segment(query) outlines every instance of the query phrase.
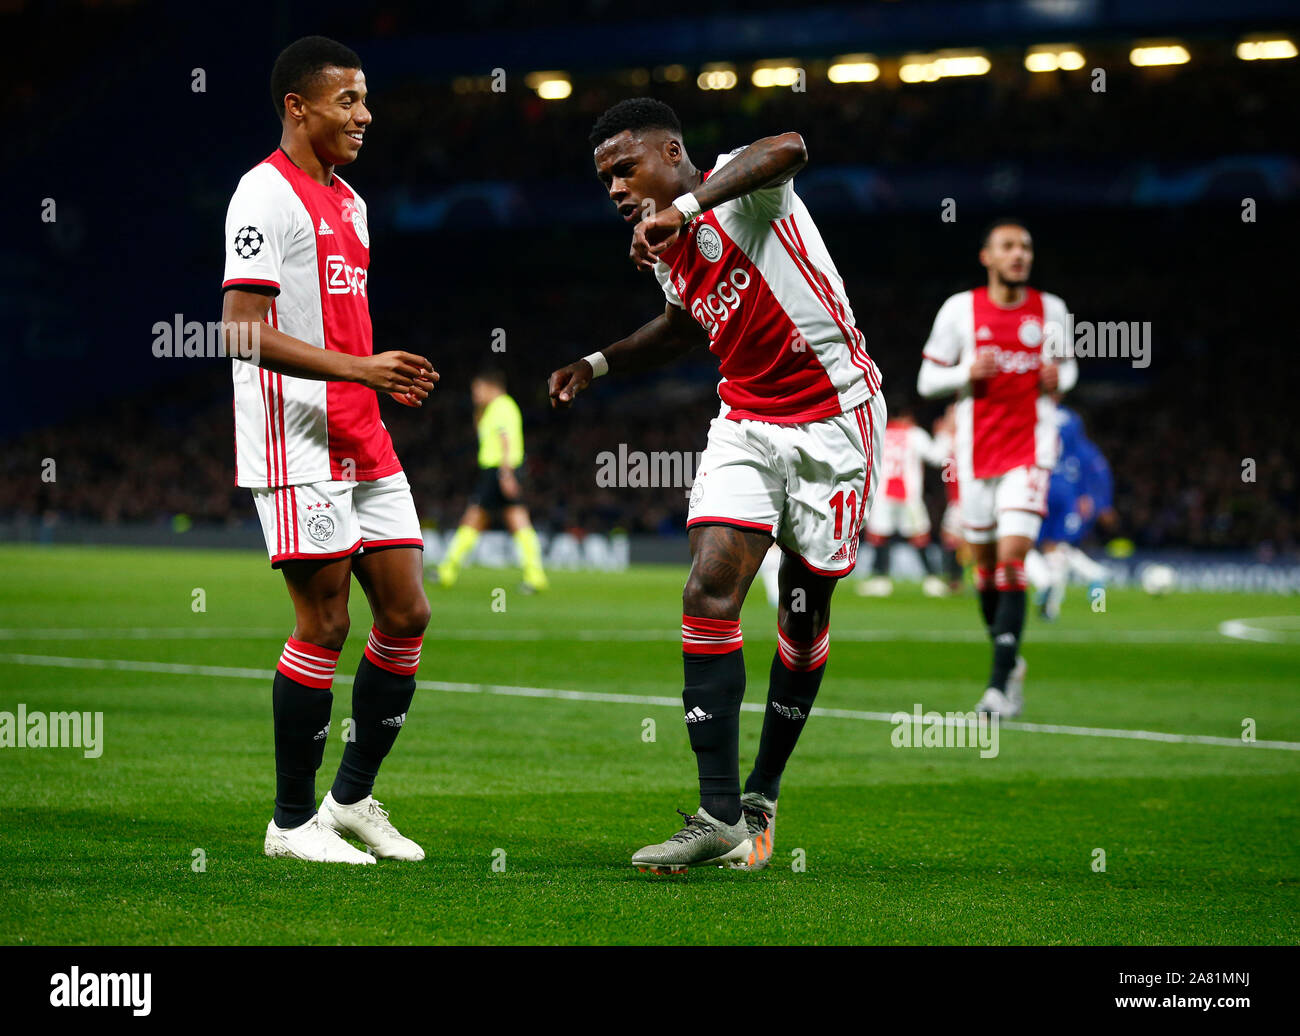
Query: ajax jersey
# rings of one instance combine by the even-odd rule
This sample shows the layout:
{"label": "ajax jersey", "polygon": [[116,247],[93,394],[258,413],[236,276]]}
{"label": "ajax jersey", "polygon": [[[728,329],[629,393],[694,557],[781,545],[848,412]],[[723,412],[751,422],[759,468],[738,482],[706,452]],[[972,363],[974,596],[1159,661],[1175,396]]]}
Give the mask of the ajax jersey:
{"label": "ajax jersey", "polygon": [[924,358],[945,367],[963,364],[985,349],[996,350],[997,374],[975,386],[963,389],[957,402],[955,448],[959,480],[964,484],[972,479],[991,479],[1019,467],[1036,466],[1050,470],[1056,463],[1058,440],[1052,400],[1039,392],[1040,371],[1046,358],[1062,367],[1062,386],[1073,382],[1064,369],[1075,363],[1066,337],[1068,327],[1066,306],[1058,296],[1028,288],[1024,299],[1017,307],[1004,308],[991,301],[984,287],[952,295],[940,309],[923,353]]}
{"label": "ajax jersey", "polygon": [[[880,389],[880,372],[868,354],[844,290],[843,282],[807,210],[789,181],[716,206],[688,224],[654,269],[668,303],[688,311],[709,334],[710,349],[720,360],[719,394],[730,420],[750,419],[773,423],[802,423],[851,412]],[[718,171],[739,152],[719,156],[712,172]]]}
{"label": "ajax jersey", "polygon": [[[359,356],[372,355],[372,330],[368,307],[369,236],[364,201],[336,174],[328,187],[315,182],[279,149],[243,176],[229,204],[225,227],[226,250],[223,288],[262,287],[277,292],[266,321],[284,333],[316,347]],[[281,375],[236,359],[233,366],[237,485],[272,488],[335,480],[368,482],[402,470],[380,416],[376,392],[356,383],[320,381]]]}

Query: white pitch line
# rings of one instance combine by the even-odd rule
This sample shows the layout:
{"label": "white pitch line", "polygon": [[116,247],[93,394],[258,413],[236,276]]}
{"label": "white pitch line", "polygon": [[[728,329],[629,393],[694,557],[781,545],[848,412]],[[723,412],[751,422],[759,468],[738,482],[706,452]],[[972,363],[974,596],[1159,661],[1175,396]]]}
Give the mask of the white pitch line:
{"label": "white pitch line", "polygon": [[[272,681],[276,672],[272,670],[157,662],[0,653],[0,664],[168,674]],[[1300,751],[1300,742],[1265,740],[1245,742],[1235,738],[1114,728],[1099,728],[1011,721],[1000,721],[1001,729],[1036,733],[1174,743]],[[681,697],[603,693],[550,688],[418,680],[416,689],[460,693],[478,693],[503,696],[618,704],[628,704],[682,708]],[[891,723],[900,715],[910,718],[911,714],[814,707],[813,714],[830,718]],[[741,704],[742,711],[764,712],[766,706],[752,702]],[[335,678],[336,684],[351,685],[352,677],[340,673]]]}
{"label": "white pitch line", "polygon": [[1266,616],[1264,617],[1236,619],[1226,621],[1219,624],[1218,631],[1223,636],[1244,641],[1281,644],[1300,644],[1300,629],[1274,629],[1257,624],[1280,619],[1294,623],[1300,622],[1300,616]]}
{"label": "white pitch line", "polygon": [[[278,639],[287,635],[288,627],[194,627],[68,628],[0,628],[0,641],[39,640],[89,640]],[[585,642],[679,642],[681,632],[667,625],[661,628],[571,630],[559,633],[555,629],[487,628],[461,629],[435,629],[428,634],[428,640],[487,641],[533,641],[570,639]],[[1044,643],[1076,643],[1119,642],[1139,644],[1204,643],[1212,631],[1178,630],[1052,630],[1036,630],[1034,638]],[[837,627],[831,638],[839,642],[903,642],[986,643],[987,634],[977,629],[905,630],[868,630]],[[1220,624],[1216,632],[1228,639],[1216,643],[1269,640],[1237,631],[1238,619]],[[769,629],[758,627],[749,634],[751,640],[764,642],[774,639]]]}

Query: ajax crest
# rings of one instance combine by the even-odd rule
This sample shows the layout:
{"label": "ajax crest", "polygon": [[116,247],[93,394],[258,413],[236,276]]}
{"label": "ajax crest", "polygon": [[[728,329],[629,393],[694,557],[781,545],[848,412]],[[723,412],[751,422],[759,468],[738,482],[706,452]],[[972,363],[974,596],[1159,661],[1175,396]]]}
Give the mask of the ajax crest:
{"label": "ajax crest", "polygon": [[1019,326],[1018,337],[1021,344],[1031,347],[1041,344],[1043,337],[1043,330],[1042,325],[1037,318],[1032,317],[1024,320]]}
{"label": "ajax crest", "polygon": [[343,214],[345,218],[349,219],[356,235],[364,247],[369,248],[370,242],[367,223],[360,207],[354,200],[349,199],[343,203]]}
{"label": "ajax crest", "polygon": [[722,244],[718,234],[709,224],[701,224],[696,234],[696,243],[701,255],[710,262],[716,262],[722,255]]}
{"label": "ajax crest", "polygon": [[305,523],[306,530],[312,539],[321,543],[326,543],[333,537],[335,529],[334,520],[329,515],[322,513],[313,513],[308,516]]}

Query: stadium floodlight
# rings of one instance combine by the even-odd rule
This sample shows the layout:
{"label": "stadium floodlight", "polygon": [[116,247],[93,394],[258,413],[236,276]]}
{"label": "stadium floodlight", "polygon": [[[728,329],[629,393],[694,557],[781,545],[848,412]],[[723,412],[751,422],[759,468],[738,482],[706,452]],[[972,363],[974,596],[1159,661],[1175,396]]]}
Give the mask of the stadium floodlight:
{"label": "stadium floodlight", "polygon": [[930,55],[909,55],[903,58],[899,70],[899,78],[906,83],[932,82],[940,78],[983,75],[991,70],[991,62],[984,54],[968,51],[944,50]]}
{"label": "stadium floodlight", "polygon": [[774,59],[774,60],[762,62],[755,66],[751,78],[753,85],[760,88],[789,87],[799,82],[801,71],[794,59]]}
{"label": "stadium floodlight", "polygon": [[867,54],[853,54],[836,57],[827,69],[827,76],[830,82],[838,84],[872,82],[878,79],[880,74],[879,66],[874,56]]}
{"label": "stadium floodlight", "polygon": [[535,91],[542,100],[559,100],[569,97],[572,91],[572,84],[567,74],[563,72],[548,71],[529,73],[525,78],[526,85]]}
{"label": "stadium floodlight", "polygon": [[703,90],[728,90],[733,88],[737,85],[738,79],[734,66],[727,63],[712,63],[703,66],[697,78],[697,86]]}
{"label": "stadium floodlight", "polygon": [[1071,71],[1081,69],[1085,63],[1084,56],[1075,46],[1067,44],[1046,44],[1033,46],[1027,50],[1024,62],[1025,67],[1028,71],[1037,73],[1060,70]]}
{"label": "stadium floodlight", "polygon": [[1130,61],[1134,66],[1147,67],[1186,64],[1190,59],[1189,53],[1183,45],[1175,43],[1154,43],[1135,46],[1130,53]]}
{"label": "stadium floodlight", "polygon": [[654,71],[654,77],[656,81],[671,82],[679,82],[684,80],[687,75],[687,71],[686,66],[679,64],[672,64],[656,67]]}
{"label": "stadium floodlight", "polygon": [[1291,39],[1284,37],[1257,36],[1241,39],[1236,48],[1236,56],[1242,60],[1268,60],[1289,59],[1297,57],[1297,47]]}

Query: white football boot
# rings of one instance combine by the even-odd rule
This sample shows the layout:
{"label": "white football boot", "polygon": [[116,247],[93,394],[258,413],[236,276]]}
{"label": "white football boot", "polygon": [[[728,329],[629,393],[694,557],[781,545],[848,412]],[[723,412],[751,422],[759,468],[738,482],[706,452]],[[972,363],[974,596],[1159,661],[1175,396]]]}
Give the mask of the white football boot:
{"label": "white football boot", "polygon": [[945,581],[938,576],[933,574],[928,574],[923,578],[921,586],[923,594],[928,597],[935,598],[939,598],[948,596],[949,592],[948,586]]}
{"label": "white football boot", "polygon": [[1024,685],[1027,672],[1027,663],[1023,656],[1017,655],[1016,662],[1006,682],[1005,696],[1014,709],[1014,715],[1018,715],[1023,710],[1024,698]]}
{"label": "white football boot", "polygon": [[977,713],[994,714],[1000,718],[1009,719],[1019,714],[1020,708],[1003,692],[991,687],[985,691],[976,708]]}
{"label": "white football boot", "polygon": [[372,864],[377,861],[371,854],[362,852],[342,839],[337,833],[321,825],[318,814],[300,826],[288,829],[278,828],[273,819],[268,825],[263,849],[267,856],[293,858],[315,862],[327,862],[357,864]]}
{"label": "white football boot", "polygon": [[425,858],[424,850],[414,841],[400,834],[389,820],[389,814],[373,796],[368,796],[354,804],[343,805],[334,800],[331,790],[324,798],[319,813],[321,824],[342,836],[355,838],[365,843],[376,858],[410,861],[419,861]]}
{"label": "white football boot", "polygon": [[888,576],[874,575],[856,584],[855,590],[858,595],[868,597],[886,597],[891,595],[893,591],[893,582]]}

